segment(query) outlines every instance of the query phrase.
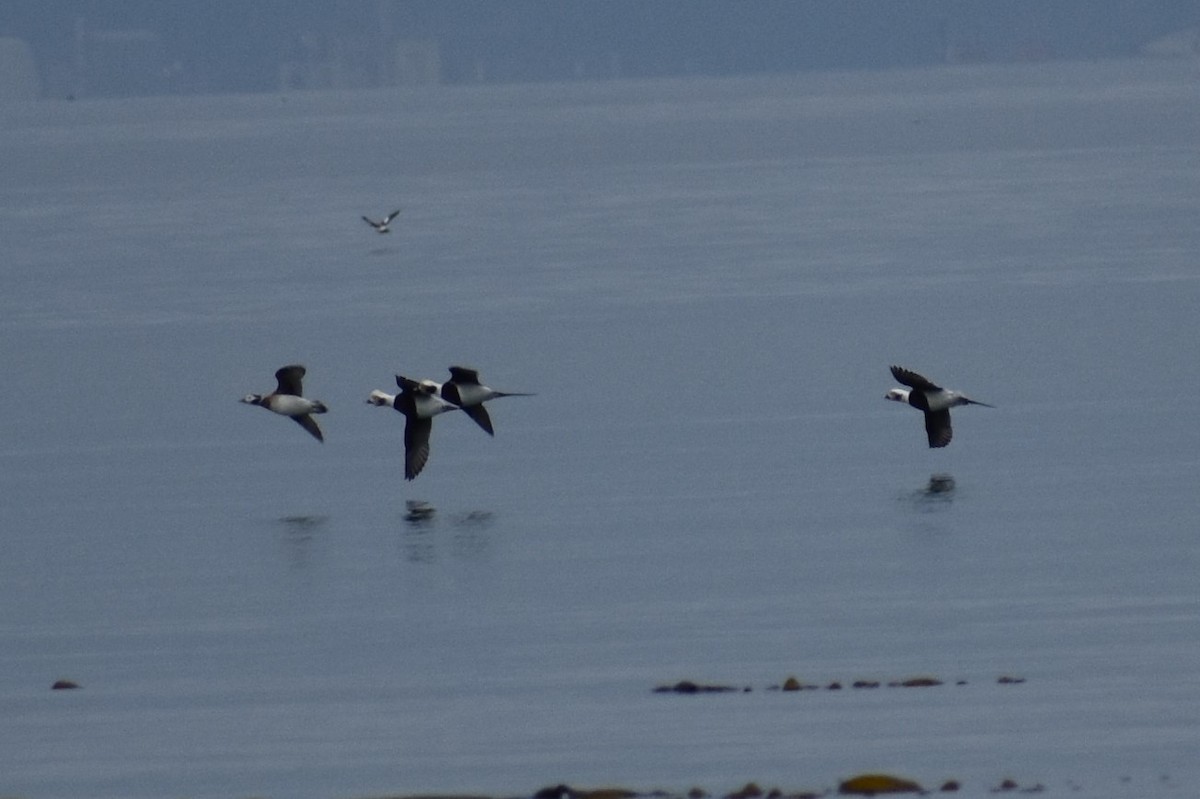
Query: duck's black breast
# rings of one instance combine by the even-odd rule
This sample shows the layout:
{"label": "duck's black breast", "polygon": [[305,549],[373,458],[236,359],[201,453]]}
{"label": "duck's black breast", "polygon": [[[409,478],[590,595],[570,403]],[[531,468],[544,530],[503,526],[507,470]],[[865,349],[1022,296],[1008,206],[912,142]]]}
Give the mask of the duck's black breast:
{"label": "duck's black breast", "polygon": [[458,386],[454,382],[450,381],[443,384],[441,391],[442,398],[456,405],[462,405],[461,396]]}
{"label": "duck's black breast", "polygon": [[416,412],[415,400],[411,394],[407,392],[403,392],[395,396],[393,403],[393,408],[408,417],[414,416]]}

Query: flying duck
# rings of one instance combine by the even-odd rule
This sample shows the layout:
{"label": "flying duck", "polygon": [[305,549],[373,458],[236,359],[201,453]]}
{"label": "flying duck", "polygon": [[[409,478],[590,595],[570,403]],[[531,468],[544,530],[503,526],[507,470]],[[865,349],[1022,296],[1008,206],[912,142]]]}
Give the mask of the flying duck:
{"label": "flying duck", "polygon": [[390,232],[389,226],[392,221],[400,212],[400,210],[395,210],[389,214],[381,221],[374,220],[364,215],[362,219],[374,228],[379,234],[385,234]]}
{"label": "flying duck", "polygon": [[275,372],[277,387],[275,391],[267,395],[249,394],[239,400],[243,403],[261,406],[275,413],[289,417],[295,421],[320,442],[324,441],[322,432],[310,414],[324,414],[328,409],[324,402],[307,399],[302,396],[302,379],[306,373],[305,366],[293,364],[282,367]]}
{"label": "flying duck", "polygon": [[895,379],[909,388],[893,388],[885,394],[885,399],[905,403],[924,412],[926,430],[930,448],[946,447],[951,441],[953,435],[949,410],[953,407],[972,404],[987,407],[996,407],[971,399],[960,393],[940,387],[918,373],[894,365],[889,368]]}
{"label": "flying duck", "polygon": [[405,479],[411,481],[421,472],[429,456],[429,441],[432,424],[432,416],[459,408],[437,397],[437,384],[429,380],[415,381],[397,374],[396,381],[401,391],[398,395],[391,395],[379,390],[373,390],[366,400],[368,404],[379,406],[389,405],[406,417],[404,437],[405,449]]}
{"label": "flying duck", "polygon": [[509,396],[534,396],[529,393],[497,391],[480,383],[478,370],[453,365],[449,369],[451,376],[450,380],[440,385],[438,392],[441,398],[460,408],[485,431],[490,435],[494,435],[493,425],[483,403],[492,399]]}

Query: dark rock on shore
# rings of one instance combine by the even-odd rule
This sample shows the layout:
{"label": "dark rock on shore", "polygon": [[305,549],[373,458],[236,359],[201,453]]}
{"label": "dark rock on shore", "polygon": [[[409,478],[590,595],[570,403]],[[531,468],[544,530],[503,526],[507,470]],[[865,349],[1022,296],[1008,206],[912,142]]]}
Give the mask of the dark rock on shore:
{"label": "dark rock on shore", "polygon": [[902,680],[890,682],[888,683],[889,687],[930,687],[943,685],[942,681],[934,677],[923,676],[919,677],[913,677]]}
{"label": "dark rock on shore", "polygon": [[1022,787],[1014,780],[1010,778],[1006,778],[996,787],[990,790],[994,793],[1018,792],[1026,794],[1042,793],[1046,789],[1042,784],[1038,783],[1028,787]]}
{"label": "dark rock on shore", "polygon": [[756,799],[763,796],[763,791],[755,782],[749,782],[740,789],[731,793],[726,795],[724,799]]}
{"label": "dark rock on shore", "polygon": [[851,778],[840,783],[838,793],[844,795],[874,796],[881,794],[916,793],[924,793],[922,788],[917,782],[885,774],[865,774]]}
{"label": "dark rock on shore", "polygon": [[741,691],[750,692],[749,688],[740,689],[733,686],[708,684],[699,684],[689,680],[683,680],[671,685],[664,685],[654,688],[654,693],[671,693],[688,694],[711,693],[724,693]]}
{"label": "dark rock on shore", "polygon": [[563,784],[542,788],[533,794],[533,799],[630,799],[639,795],[637,792],[622,788],[577,789]]}

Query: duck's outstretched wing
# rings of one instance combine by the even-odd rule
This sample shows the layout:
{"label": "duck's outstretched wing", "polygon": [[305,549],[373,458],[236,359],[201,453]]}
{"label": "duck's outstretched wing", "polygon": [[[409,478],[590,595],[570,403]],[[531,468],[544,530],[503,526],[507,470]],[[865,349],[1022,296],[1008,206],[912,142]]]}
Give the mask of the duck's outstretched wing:
{"label": "duck's outstretched wing", "polygon": [[459,366],[450,366],[449,371],[451,375],[451,382],[463,385],[481,385],[479,378],[479,373],[477,370]]}
{"label": "duck's outstretched wing", "polygon": [[387,225],[397,217],[401,210],[397,209],[392,212],[385,217],[383,221],[383,225]]}
{"label": "duck's outstretched wing", "polygon": [[276,371],[277,388],[276,393],[297,396],[303,396],[302,389],[302,380],[306,372],[305,366],[294,364],[282,367]]}
{"label": "duck's outstretched wing", "polygon": [[490,417],[483,403],[471,406],[459,406],[463,412],[467,415],[488,434],[494,436],[494,431]]}
{"label": "duck's outstretched wing", "polygon": [[320,442],[324,442],[323,434],[315,420],[309,415],[306,414],[301,416],[296,416],[290,417]]}
{"label": "duck's outstretched wing", "polygon": [[419,393],[424,389],[419,382],[397,374],[396,379],[397,386],[401,389],[402,393],[410,394]]}
{"label": "duck's outstretched wing", "polygon": [[423,419],[409,416],[406,421],[404,437],[405,449],[405,479],[411,481],[422,471],[428,459],[430,450],[429,442],[432,425],[432,419],[428,418]]}
{"label": "duck's outstretched wing", "polygon": [[951,423],[950,413],[948,409],[924,412],[925,424],[930,448],[941,448],[946,446],[951,442],[953,433]]}
{"label": "duck's outstretched wing", "polygon": [[893,376],[897,381],[911,388],[928,391],[942,391],[941,387],[933,383],[923,376],[917,373],[899,366],[893,365],[889,368]]}

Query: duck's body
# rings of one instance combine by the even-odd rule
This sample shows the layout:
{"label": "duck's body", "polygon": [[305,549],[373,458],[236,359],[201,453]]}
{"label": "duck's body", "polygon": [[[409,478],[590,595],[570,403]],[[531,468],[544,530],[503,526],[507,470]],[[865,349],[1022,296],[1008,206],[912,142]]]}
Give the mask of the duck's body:
{"label": "duck's body", "polygon": [[362,219],[374,228],[378,233],[383,234],[390,233],[390,224],[401,211],[395,210],[379,221],[374,220],[364,215]]}
{"label": "duck's body", "polygon": [[291,418],[319,441],[323,443],[324,439],[322,431],[310,414],[322,414],[328,411],[327,405],[320,401],[308,399],[302,396],[302,380],[307,371],[304,366],[294,364],[283,367],[276,371],[277,388],[274,392],[265,395],[255,394],[246,395],[240,401],[244,403],[263,407],[275,413]]}
{"label": "duck's body", "polygon": [[950,408],[970,404],[990,407],[994,406],[971,399],[960,392],[945,389],[933,383],[918,373],[893,365],[890,369],[895,379],[909,388],[894,388],[885,393],[885,399],[905,403],[923,412],[929,447],[934,448],[946,447],[951,441],[953,434],[950,416]]}
{"label": "duck's body", "polygon": [[405,446],[405,480],[412,480],[422,471],[429,456],[429,443],[433,416],[457,409],[455,405],[445,402],[437,396],[438,385],[432,381],[415,381],[396,374],[397,385],[402,391],[394,396],[378,390],[373,390],[366,401],[370,404],[381,406],[389,405],[406,417],[404,438]]}
{"label": "duck's body", "polygon": [[449,368],[451,379],[440,385],[438,391],[440,398],[460,408],[485,431],[490,435],[494,435],[494,429],[484,403],[492,399],[509,396],[532,396],[532,394],[516,392],[501,392],[480,383],[478,370],[453,365]]}

